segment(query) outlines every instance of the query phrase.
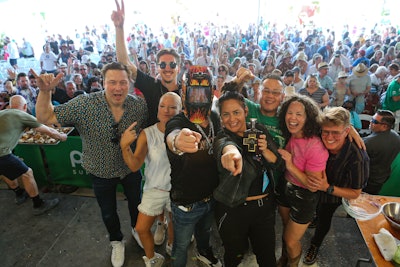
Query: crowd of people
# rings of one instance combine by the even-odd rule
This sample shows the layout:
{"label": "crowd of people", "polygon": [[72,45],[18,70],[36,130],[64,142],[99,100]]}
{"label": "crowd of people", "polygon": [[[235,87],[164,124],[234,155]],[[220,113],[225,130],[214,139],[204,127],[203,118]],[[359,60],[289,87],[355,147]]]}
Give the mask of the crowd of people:
{"label": "crowd of people", "polygon": [[[223,34],[216,31],[206,34],[199,31],[191,32],[183,25],[173,39],[165,32],[161,41],[149,31],[131,32],[126,39],[124,28],[125,11],[123,0],[112,13],[111,19],[115,28],[115,43],[107,34],[99,36],[104,42],[96,48],[100,56],[100,62],[91,62],[89,54],[95,52],[89,28],[85,34],[86,41],[76,50],[73,41],[68,38],[54,45],[54,38],[47,41],[40,59],[41,72],[18,72],[18,59],[10,57],[11,68],[1,96],[0,124],[10,122],[9,113],[25,121],[23,125],[38,129],[65,140],[41,124],[74,126],[82,137],[83,166],[93,180],[93,188],[112,247],[111,262],[113,266],[123,266],[125,244],[117,211],[116,186],[121,183],[128,203],[132,236],[144,250],[143,260],[146,266],[162,266],[166,257],[154,251],[154,244],[161,244],[150,230],[154,222],[169,230],[166,251],[170,255],[172,266],[186,266],[188,245],[195,239],[197,250],[196,258],[210,266],[238,266],[251,245],[259,266],[298,266],[302,255],[304,264],[313,264],[317,259],[319,249],[330,228],[332,217],[342,198],[355,199],[363,192],[377,194],[390,175],[390,165],[400,150],[399,124],[400,118],[400,37],[393,27],[380,35],[375,32],[361,34],[353,41],[346,30],[341,36],[316,30],[302,32],[288,27],[278,34],[275,25],[264,27],[261,36],[256,26],[245,32],[227,30]],[[11,153],[18,140],[10,142],[0,138],[0,174],[5,176],[8,186],[15,191],[18,204],[31,197],[38,215],[57,205],[58,200],[43,200],[39,197],[31,170]],[[224,248],[223,259],[215,258],[210,241],[210,230],[215,220]],[[281,258],[275,259],[275,221],[276,211],[282,220],[283,228]],[[357,133],[362,127],[358,117],[362,112],[371,115],[370,126],[372,133],[363,140]],[[313,220],[317,226],[308,251],[303,255],[301,239]],[[23,128],[14,126],[2,127],[3,133],[19,135]],[[23,99],[25,113],[12,111],[15,99]],[[18,177],[23,177],[26,193],[15,182]],[[252,144],[247,133],[256,129]],[[143,162],[145,185],[141,187]],[[250,144],[256,145],[257,151],[249,150]],[[9,166],[16,166],[19,170],[10,172]],[[258,121],[250,126],[251,119]]]}

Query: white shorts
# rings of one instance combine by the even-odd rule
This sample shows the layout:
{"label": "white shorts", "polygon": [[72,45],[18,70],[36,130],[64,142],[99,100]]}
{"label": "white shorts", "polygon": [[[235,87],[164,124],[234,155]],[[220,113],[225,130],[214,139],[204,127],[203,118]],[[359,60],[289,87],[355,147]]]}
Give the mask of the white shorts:
{"label": "white shorts", "polygon": [[149,216],[156,216],[162,214],[164,210],[165,207],[169,213],[171,210],[170,191],[165,191],[153,188],[145,191],[143,193],[141,202],[138,207],[138,210],[142,213]]}

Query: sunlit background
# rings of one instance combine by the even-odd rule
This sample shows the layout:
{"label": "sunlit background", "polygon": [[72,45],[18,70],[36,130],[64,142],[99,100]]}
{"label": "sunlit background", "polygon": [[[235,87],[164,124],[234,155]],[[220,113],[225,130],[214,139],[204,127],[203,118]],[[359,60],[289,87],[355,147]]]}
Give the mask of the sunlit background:
{"label": "sunlit background", "polygon": [[[390,23],[394,26],[399,25],[400,16],[395,16],[398,9],[398,0],[377,0],[369,2],[359,0],[343,1],[322,0],[318,1],[286,0],[273,1],[267,0],[249,0],[243,1],[221,0],[204,0],[200,1],[186,0],[153,0],[139,1],[125,0],[126,17],[125,30],[130,33],[134,25],[148,25],[154,34],[159,34],[161,27],[166,31],[170,32],[175,29],[177,21],[190,25],[191,29],[198,27],[199,23],[211,22],[220,25],[238,25],[244,29],[251,23],[269,22],[277,24],[278,30],[286,24],[299,27],[301,30],[300,22],[307,26],[311,21],[318,27],[341,32],[346,23],[352,31],[352,34],[358,34],[363,28],[368,31],[377,24],[376,31]],[[67,34],[73,39],[76,32],[82,33],[87,25],[91,30],[94,26],[101,31],[106,24],[113,30],[113,26],[110,17],[111,13],[115,8],[115,0],[71,0],[65,1],[43,0],[0,0],[1,22],[0,34],[9,36],[19,44],[23,36],[33,44],[36,50],[36,58],[41,52],[41,48],[45,41],[45,36],[61,34],[64,38]]]}

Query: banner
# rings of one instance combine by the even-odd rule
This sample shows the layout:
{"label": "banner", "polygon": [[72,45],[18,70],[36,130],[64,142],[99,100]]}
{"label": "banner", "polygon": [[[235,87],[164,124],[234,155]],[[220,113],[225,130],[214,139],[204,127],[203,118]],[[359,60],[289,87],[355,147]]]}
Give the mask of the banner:
{"label": "banner", "polygon": [[36,182],[39,186],[43,186],[48,184],[47,175],[43,159],[42,152],[40,146],[36,145],[32,145],[18,144],[12,153],[22,159],[26,165],[32,169]]}

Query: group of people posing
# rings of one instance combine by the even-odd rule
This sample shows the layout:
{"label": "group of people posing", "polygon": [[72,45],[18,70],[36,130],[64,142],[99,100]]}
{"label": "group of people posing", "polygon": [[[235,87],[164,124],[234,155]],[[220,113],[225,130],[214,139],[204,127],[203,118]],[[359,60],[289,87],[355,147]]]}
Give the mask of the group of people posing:
{"label": "group of people posing", "polygon": [[[370,160],[363,142],[350,122],[350,112],[342,107],[324,108],[311,97],[295,93],[285,96],[285,83],[279,74],[269,73],[260,82],[260,97],[257,104],[242,94],[244,85],[256,77],[249,68],[239,67],[230,82],[224,81],[217,98],[214,94],[213,75],[207,66],[194,65],[187,68],[181,82],[178,78],[181,71],[181,55],[171,48],[162,49],[156,54],[157,78],[143,72],[129,59],[124,33],[125,9],[123,0],[111,15],[116,30],[116,54],[118,61],[105,64],[102,69],[104,90],[76,97],[63,104],[55,106],[51,103],[53,88],[63,79],[63,74],[35,74],[39,90],[36,105],[37,121],[47,125],[57,124],[74,126],[82,137],[83,166],[93,179],[93,188],[112,247],[111,262],[114,267],[121,267],[124,263],[125,244],[117,211],[116,188],[121,183],[128,203],[132,235],[144,250],[143,260],[146,266],[162,266],[166,257],[155,251],[151,228],[158,216],[163,215],[170,219],[166,251],[171,257],[171,266],[184,267],[188,262],[187,254],[193,235],[196,243],[196,258],[209,266],[238,266],[251,246],[259,266],[298,266],[302,255],[304,264],[312,264],[316,261],[319,249],[330,228],[333,213],[341,204],[341,198],[353,199],[358,197],[368,181]],[[210,241],[211,227],[217,226],[224,250],[223,260],[215,257]],[[275,224],[277,211],[283,222],[282,252],[278,261],[275,256],[276,243]],[[301,239],[315,215],[318,219],[315,232],[308,249],[303,256]],[[391,111],[374,114],[374,124],[389,126]],[[135,87],[143,93],[143,98],[127,93],[133,81]],[[143,164],[145,184],[141,189],[142,174],[140,170]],[[8,179],[15,180],[18,176],[14,175]],[[30,123],[31,128],[40,125]]]}

